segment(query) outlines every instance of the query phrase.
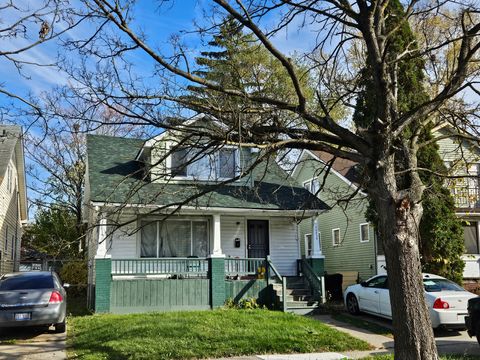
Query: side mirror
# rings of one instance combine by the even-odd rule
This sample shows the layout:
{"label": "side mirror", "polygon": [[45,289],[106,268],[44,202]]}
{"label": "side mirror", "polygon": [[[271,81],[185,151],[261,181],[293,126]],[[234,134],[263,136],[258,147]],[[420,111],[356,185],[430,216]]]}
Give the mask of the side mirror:
{"label": "side mirror", "polygon": [[68,283],[64,283],[63,285],[63,289],[64,288],[66,289],[70,287],[70,284]]}
{"label": "side mirror", "polygon": [[368,284],[364,281],[363,281],[359,284],[363,287],[366,287],[367,285]]}

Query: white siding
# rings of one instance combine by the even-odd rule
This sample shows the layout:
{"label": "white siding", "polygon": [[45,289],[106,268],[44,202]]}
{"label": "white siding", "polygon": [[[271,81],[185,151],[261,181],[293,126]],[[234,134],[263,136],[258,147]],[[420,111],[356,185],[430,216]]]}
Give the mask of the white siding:
{"label": "white siding", "polygon": [[139,257],[137,250],[137,236],[139,229],[137,229],[137,222],[135,221],[120,228],[115,231],[112,237],[111,246],[108,252],[114,259],[127,258],[134,258]]}
{"label": "white siding", "polygon": [[[227,256],[233,257],[237,257],[241,258],[246,257],[246,241],[245,230],[246,222],[244,217],[221,217],[221,244],[223,253]],[[234,243],[236,238],[240,238],[240,247],[235,249]]]}
{"label": "white siding", "polygon": [[280,273],[281,275],[292,276],[296,275],[297,267],[296,263],[299,251],[299,246],[297,238],[297,227],[295,222],[290,218],[270,218],[270,253],[272,261]]}

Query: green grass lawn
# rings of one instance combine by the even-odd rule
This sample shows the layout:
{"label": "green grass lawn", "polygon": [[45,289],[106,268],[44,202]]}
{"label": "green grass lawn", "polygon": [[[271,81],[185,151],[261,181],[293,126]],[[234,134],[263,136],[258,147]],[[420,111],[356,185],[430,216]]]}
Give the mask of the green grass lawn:
{"label": "green grass lawn", "polygon": [[185,359],[273,353],[297,353],[326,351],[369,350],[370,344],[333,329],[315,320],[290,314],[265,310],[221,310],[210,311],[157,313],[122,315],[98,315],[68,318],[68,337],[69,357],[77,359]]}

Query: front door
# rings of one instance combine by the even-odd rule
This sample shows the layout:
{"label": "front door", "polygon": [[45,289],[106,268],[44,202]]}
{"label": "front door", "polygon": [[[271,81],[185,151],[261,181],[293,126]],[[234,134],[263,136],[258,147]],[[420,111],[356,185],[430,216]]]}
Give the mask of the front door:
{"label": "front door", "polygon": [[247,237],[248,245],[248,258],[265,258],[269,253],[268,243],[269,235],[269,224],[267,220],[247,220],[248,232],[248,239]]}

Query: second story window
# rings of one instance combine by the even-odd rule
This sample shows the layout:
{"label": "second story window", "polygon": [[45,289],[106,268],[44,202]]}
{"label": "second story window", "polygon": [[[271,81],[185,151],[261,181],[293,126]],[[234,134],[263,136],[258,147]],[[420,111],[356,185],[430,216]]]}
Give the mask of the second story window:
{"label": "second story window", "polygon": [[311,192],[313,194],[318,195],[318,193],[320,189],[320,184],[318,179],[316,178],[304,182],[304,188]]}
{"label": "second story window", "polygon": [[198,149],[193,149],[181,148],[173,151],[170,158],[171,163],[170,165],[172,177],[189,178],[196,180],[213,180],[230,179],[236,176],[238,167],[238,150],[234,148],[224,148],[214,152],[203,152]]}

